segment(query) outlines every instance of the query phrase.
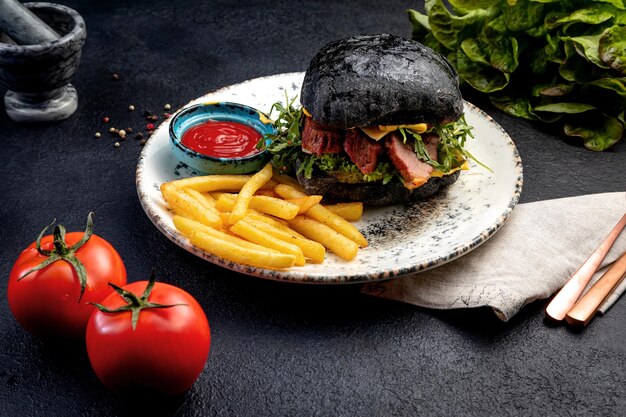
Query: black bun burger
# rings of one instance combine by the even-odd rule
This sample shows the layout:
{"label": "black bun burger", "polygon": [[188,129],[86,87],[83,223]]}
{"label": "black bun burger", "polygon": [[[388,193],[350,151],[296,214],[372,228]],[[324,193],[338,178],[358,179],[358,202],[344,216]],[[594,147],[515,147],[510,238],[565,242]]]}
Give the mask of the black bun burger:
{"label": "black bun burger", "polygon": [[295,170],[298,180],[308,194],[318,194],[332,200],[359,201],[373,205],[404,203],[425,198],[456,181],[462,169],[466,169],[466,153],[462,146],[470,130],[463,118],[463,105],[456,72],[445,58],[420,43],[387,34],[357,36],[332,42],[323,47],[312,60],[306,72],[301,92],[301,109],[275,104],[280,112],[277,122],[280,134],[271,138],[268,150],[274,154],[274,165],[283,170]]}

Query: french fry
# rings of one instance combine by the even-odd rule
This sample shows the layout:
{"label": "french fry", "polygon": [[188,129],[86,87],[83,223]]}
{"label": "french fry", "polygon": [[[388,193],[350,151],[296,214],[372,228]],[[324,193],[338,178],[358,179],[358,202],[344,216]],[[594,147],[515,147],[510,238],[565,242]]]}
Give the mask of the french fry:
{"label": "french fry", "polygon": [[[219,211],[228,211],[232,210],[232,207],[236,201],[237,195],[238,194],[230,193],[218,192],[214,192],[210,194],[216,200],[216,207]],[[231,201],[233,205],[229,205],[230,209],[226,210],[219,207],[224,207],[225,204],[230,204]]]}
{"label": "french fry", "polygon": [[[306,214],[309,218],[319,221],[337,232],[345,236],[356,243],[361,247],[367,247],[367,240],[356,227],[344,219],[330,211],[321,205],[317,204],[309,209]],[[275,192],[285,199],[292,199],[306,196],[307,195],[290,186],[285,184],[279,184],[274,189]]]}
{"label": "french fry", "polygon": [[215,207],[215,201],[211,196],[207,197],[208,194],[203,194],[193,189],[189,188],[184,188],[183,191],[191,197],[198,201],[202,206],[218,215],[218,211]]}
{"label": "french fry", "polygon": [[206,252],[227,260],[238,263],[258,267],[272,269],[282,269],[292,267],[295,263],[296,256],[290,254],[276,253],[269,250],[257,250],[244,247],[237,244],[214,237],[202,232],[195,232],[189,238],[192,244],[200,248]]}
{"label": "french fry", "polygon": [[215,229],[195,221],[181,216],[175,215],[173,218],[174,225],[182,234],[189,238],[195,233],[201,232],[219,239],[241,246],[245,248],[263,251],[266,250],[272,252],[279,253],[278,251],[250,242],[239,237],[228,234]]}
{"label": "french fry", "polygon": [[322,223],[304,216],[299,216],[287,222],[292,228],[306,237],[320,243],[340,257],[346,260],[351,260],[356,256],[358,249],[358,244]]}
{"label": "french fry", "polygon": [[273,190],[281,197],[285,199],[293,199],[297,198],[306,197],[306,194],[302,191],[290,185],[286,184],[278,184]]}
{"label": "french fry", "polygon": [[274,187],[279,184],[278,182],[271,178],[259,189],[262,190],[273,191]]}
{"label": "french fry", "polygon": [[298,214],[300,207],[283,199],[265,196],[252,196],[250,203],[250,207],[260,212],[269,214],[282,219],[292,219]]}
{"label": "french fry", "polygon": [[258,229],[279,239],[297,246],[302,250],[304,256],[309,259],[314,263],[322,263],[325,256],[325,250],[323,245],[318,242],[306,238],[295,231],[285,226],[282,228],[274,226],[261,220],[257,220],[249,215],[244,219],[253,225]]}
{"label": "french fry", "polygon": [[294,178],[290,176],[284,174],[276,173],[275,171],[272,178],[276,183],[289,185],[296,189],[300,191],[304,191],[303,190],[299,182]]}
{"label": "french fry", "polygon": [[254,195],[256,196],[260,195],[265,196],[277,198],[279,198],[279,196],[272,190],[270,190],[260,189],[256,191]]}
{"label": "french fry", "polygon": [[360,247],[367,247],[368,244],[367,240],[356,227],[344,219],[328,210],[322,206],[318,204],[307,211],[306,215],[312,219],[316,220],[322,223],[356,243]]}
{"label": "french fry", "polygon": [[213,195],[216,199],[216,209],[222,212],[231,212],[236,202],[236,195],[225,193],[223,193],[218,196]]}
{"label": "french fry", "polygon": [[257,210],[250,209],[245,217],[250,218],[255,220],[267,223],[271,225],[280,229],[287,229],[292,231],[288,226],[285,220],[266,215],[262,213],[255,211]]}
{"label": "french fry", "polygon": [[348,221],[357,221],[361,218],[363,211],[363,202],[350,202],[348,203],[339,203],[331,205],[325,205],[324,207],[335,214],[343,218]]}
{"label": "french fry", "polygon": [[[209,175],[205,176],[192,177],[173,181],[169,183],[178,188],[190,188],[202,193],[217,191],[239,192],[242,188],[252,177],[252,175]],[[262,188],[272,190],[278,183],[277,181],[270,180],[264,183]]]}
{"label": "french fry", "polygon": [[252,176],[250,175],[212,175],[208,176],[204,176],[192,177],[173,181],[169,183],[178,188],[190,188],[200,192],[225,191],[238,192]]}
{"label": "french fry", "polygon": [[305,264],[303,252],[299,247],[295,245],[276,238],[244,220],[240,220],[229,228],[231,232],[249,241],[278,251],[282,253],[291,254],[295,256],[295,265],[301,266]]}
{"label": "french fry", "polygon": [[236,203],[231,212],[228,224],[232,225],[244,217],[250,201],[254,193],[271,179],[272,175],[272,166],[269,162],[265,167],[251,177],[249,179],[242,187],[238,195]]}
{"label": "french fry", "polygon": [[340,203],[326,207],[321,205],[322,196],[305,194],[295,179],[284,175],[273,173],[271,164],[267,164],[262,170],[253,175],[215,175],[204,177],[194,177],[162,184],[161,189],[163,197],[175,214],[173,219],[175,227],[195,245],[208,253],[233,262],[265,268],[278,269],[304,265],[308,262],[319,263],[323,262],[327,248],[343,259],[350,260],[356,256],[359,246],[366,247],[368,242],[359,231],[345,219],[358,220],[363,212],[363,203]]}
{"label": "french fry", "polygon": [[320,203],[323,197],[319,195],[311,195],[309,196],[296,198],[285,200],[291,203],[298,205],[300,209],[299,208],[298,214],[302,214],[306,213],[309,209],[315,205]]}
{"label": "french fry", "polygon": [[165,183],[161,185],[161,191],[164,198],[176,214],[191,218],[201,223],[215,228],[219,228],[222,226],[222,222],[219,216],[215,213],[207,209],[196,200],[170,183]]}
{"label": "french fry", "polygon": [[204,192],[206,193],[201,193],[205,198],[214,204],[215,202],[215,198],[208,192]]}
{"label": "french fry", "polygon": [[[297,205],[278,198],[263,196],[252,196],[248,205],[248,210],[252,209],[260,212],[265,213],[284,219],[294,218],[298,214],[299,208]],[[218,199],[216,203],[216,208],[220,211],[234,211],[236,203],[236,197],[228,194],[222,194]]]}
{"label": "french fry", "polygon": [[226,212],[221,212],[220,211],[219,216],[221,219],[223,224],[226,225],[228,224],[228,221],[230,217],[230,211],[224,211]]}

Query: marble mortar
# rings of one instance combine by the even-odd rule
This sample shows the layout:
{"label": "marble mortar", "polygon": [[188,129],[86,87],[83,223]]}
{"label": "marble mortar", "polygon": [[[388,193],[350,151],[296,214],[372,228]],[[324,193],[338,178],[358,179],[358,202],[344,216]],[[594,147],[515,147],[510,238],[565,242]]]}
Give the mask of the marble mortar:
{"label": "marble mortar", "polygon": [[47,3],[25,3],[24,5],[62,36],[58,40],[32,45],[16,45],[4,34],[0,33],[0,84],[4,85],[8,90],[4,98],[5,108],[10,118],[18,122],[51,122],[63,120],[69,117],[75,112],[78,102],[76,90],[69,82],[79,66],[82,46],[86,38],[86,29],[84,20],[75,10],[62,5]]}

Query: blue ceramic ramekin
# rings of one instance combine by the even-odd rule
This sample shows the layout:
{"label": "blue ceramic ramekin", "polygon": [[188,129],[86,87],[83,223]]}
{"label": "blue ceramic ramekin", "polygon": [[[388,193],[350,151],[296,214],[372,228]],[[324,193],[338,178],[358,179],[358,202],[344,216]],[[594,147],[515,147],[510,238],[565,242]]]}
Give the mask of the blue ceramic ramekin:
{"label": "blue ceramic ramekin", "polygon": [[250,126],[256,130],[263,136],[267,134],[276,134],[276,129],[267,115],[251,107],[241,104],[229,102],[216,102],[195,105],[183,109],[173,116],[169,128],[170,141],[173,154],[182,162],[200,173],[209,174],[243,174],[258,171],[269,161],[270,157],[269,153],[263,150],[253,155],[239,158],[224,158],[208,156],[197,152],[181,143],[184,132],[191,127],[209,120],[238,122]]}

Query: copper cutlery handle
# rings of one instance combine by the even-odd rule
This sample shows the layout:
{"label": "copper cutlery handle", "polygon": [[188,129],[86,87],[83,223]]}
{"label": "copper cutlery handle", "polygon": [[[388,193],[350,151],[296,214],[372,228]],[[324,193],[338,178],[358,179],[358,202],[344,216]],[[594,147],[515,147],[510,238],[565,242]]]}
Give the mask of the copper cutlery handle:
{"label": "copper cutlery handle", "polygon": [[607,271],[589,290],[575,305],[567,314],[565,318],[566,322],[571,325],[586,326],[595,315],[598,309],[613,291],[622,281],[626,275],[626,251]]}
{"label": "copper cutlery handle", "polygon": [[584,290],[593,275],[610,249],[614,242],[626,225],[626,214],[623,216],[600,245],[589,257],[557,294],[546,308],[546,315],[553,320],[558,321],[562,321],[574,305]]}

